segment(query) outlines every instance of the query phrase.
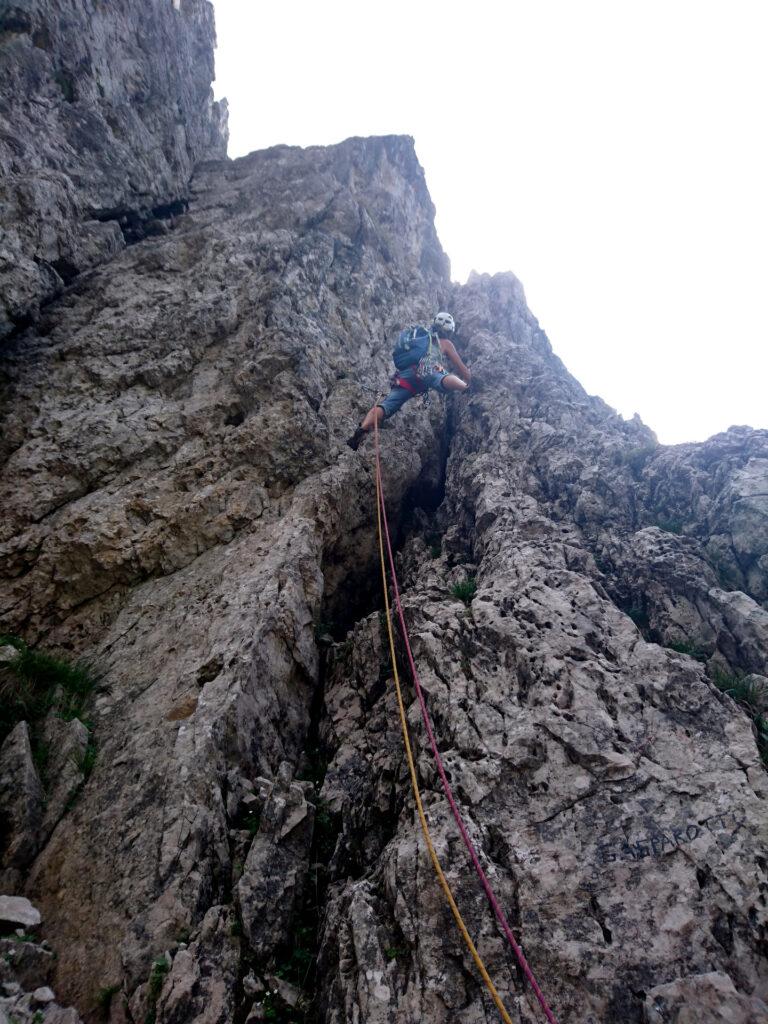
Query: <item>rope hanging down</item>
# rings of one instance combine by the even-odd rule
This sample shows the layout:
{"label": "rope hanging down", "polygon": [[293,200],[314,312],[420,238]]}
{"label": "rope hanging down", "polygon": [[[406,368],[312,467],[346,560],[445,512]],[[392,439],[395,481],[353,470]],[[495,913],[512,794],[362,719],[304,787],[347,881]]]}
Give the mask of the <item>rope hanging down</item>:
{"label": "rope hanging down", "polygon": [[[382,548],[381,529],[383,524],[394,596],[410,670],[433,755],[445,793],[463,840],[487,897],[519,964],[531,986],[549,1024],[558,1024],[556,1019],[546,1000],[521,948],[514,935],[498,900],[488,880],[467,830],[446,775],[433,731],[429,714],[411,648],[400,597],[385,508],[381,472],[378,432],[378,423],[374,421],[376,468],[377,510],[380,549]],[[381,555],[383,583],[393,665],[395,660],[389,617],[389,606],[382,549]],[[396,686],[400,700],[399,683],[395,667]]]}
{"label": "rope hanging down", "polygon": [[382,511],[384,507],[380,468],[378,442],[378,425],[375,421],[376,460],[377,466],[376,477],[378,537],[386,620],[389,638],[389,644],[400,720],[411,783],[420,823],[430,858],[461,935],[505,1024],[514,1024],[491,979],[466,927],[436,853],[423,807],[409,735],[406,715],[397,666],[387,586],[382,527]]}

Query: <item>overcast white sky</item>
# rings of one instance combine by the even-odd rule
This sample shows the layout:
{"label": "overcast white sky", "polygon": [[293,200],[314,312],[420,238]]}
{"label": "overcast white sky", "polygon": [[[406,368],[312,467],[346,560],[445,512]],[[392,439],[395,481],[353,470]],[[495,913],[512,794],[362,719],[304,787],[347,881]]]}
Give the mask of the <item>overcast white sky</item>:
{"label": "overcast white sky", "polygon": [[276,144],[332,144],[352,135],[412,134],[437,211],[437,228],[457,281],[471,271],[513,270],[525,287],[528,303],[564,362],[590,393],[598,394],[629,418],[636,410],[665,444],[702,439],[735,423],[768,428],[768,133],[768,4],[762,0],[475,0],[471,3],[391,0],[377,4],[348,0],[214,0],[218,34],[216,95],[230,101],[230,157]]}

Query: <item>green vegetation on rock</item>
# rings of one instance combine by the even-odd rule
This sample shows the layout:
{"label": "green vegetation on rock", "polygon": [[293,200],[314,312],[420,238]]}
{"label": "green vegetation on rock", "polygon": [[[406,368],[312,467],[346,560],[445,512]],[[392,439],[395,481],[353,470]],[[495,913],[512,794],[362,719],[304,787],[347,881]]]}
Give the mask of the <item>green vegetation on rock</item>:
{"label": "green vegetation on rock", "polygon": [[762,710],[766,695],[765,688],[755,680],[743,676],[728,674],[719,670],[715,670],[713,682],[721,692],[725,693],[741,706],[751,720],[755,730],[757,746],[763,764],[768,770],[768,720]]}
{"label": "green vegetation on rock", "polygon": [[[11,646],[18,652],[15,657],[0,664],[0,741],[22,720],[35,723],[52,711],[64,720],[83,719],[85,706],[97,683],[97,678],[91,666],[83,662],[70,662],[29,646],[20,637],[0,634],[0,647]],[[35,757],[44,764],[48,753],[39,747]]]}
{"label": "green vegetation on rock", "polygon": [[454,585],[451,592],[452,596],[464,602],[468,607],[475,595],[477,590],[477,585],[474,577],[468,577],[464,580]]}

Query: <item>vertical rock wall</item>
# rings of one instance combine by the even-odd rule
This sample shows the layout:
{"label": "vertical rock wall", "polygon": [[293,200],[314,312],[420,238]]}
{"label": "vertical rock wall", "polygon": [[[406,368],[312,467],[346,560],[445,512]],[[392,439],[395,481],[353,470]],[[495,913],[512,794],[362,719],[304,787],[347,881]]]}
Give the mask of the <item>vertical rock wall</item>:
{"label": "vertical rock wall", "polygon": [[[451,286],[424,179],[409,138],[354,139],[330,148],[277,147],[237,161],[194,161],[222,151],[221,117],[210,103],[212,28],[209,5],[195,1],[82,5],[52,2],[6,5],[0,23],[6,114],[1,278],[7,338],[0,364],[0,629],[69,658],[88,657],[100,680],[84,722],[22,722],[0,740],[0,886],[32,896],[58,958],[45,969],[61,1003],[73,1002],[87,1019],[190,1021],[478,1022],[496,1018],[433,879],[409,796],[379,599],[371,444],[354,454],[343,442],[385,384],[394,332],[446,305],[457,315],[459,348],[474,372],[469,394],[408,405],[382,433],[383,473],[413,645],[447,768],[479,853],[559,1019],[577,1024],[711,1020],[757,1022],[766,1016],[766,782],[754,727],[768,672],[768,432],[737,427],[703,444],[664,448],[640,421],[627,422],[581,388],[553,354],[513,275],[474,276],[465,287]],[[411,688],[406,691],[427,811],[455,896],[514,1019],[542,1019],[478,891],[427,752]],[[33,760],[41,736],[56,747],[53,776]],[[1,648],[0,677],[17,649]]]}
{"label": "vertical rock wall", "polygon": [[[765,479],[768,432],[737,430],[698,446],[664,450],[640,422],[625,423],[599,400],[588,397],[553,355],[513,276],[475,277],[455,294],[455,311],[475,380],[468,398],[453,402],[447,423],[450,442],[444,503],[406,543],[399,563],[413,645],[446,766],[488,873],[560,1020],[583,1023],[682,1020],[682,1009],[702,1020],[759,1021],[766,1013],[766,781],[749,718],[710,682],[727,671],[767,673],[768,614],[752,597],[726,592],[710,557],[713,536],[738,535],[741,480]],[[468,968],[466,953],[431,873],[407,787],[390,679],[382,680],[380,624],[372,617],[336,649],[326,689],[328,747],[334,751],[322,793],[342,822],[323,940],[323,1004],[329,1021],[387,1021],[394,1006],[398,1020],[479,1021],[496,1012]],[[459,904],[515,1020],[543,1019],[483,900],[433,768],[415,703],[409,713],[419,746],[430,822]],[[717,517],[691,514],[671,533],[673,500],[655,481],[684,479],[690,465],[700,467],[692,487]],[[455,585],[475,579],[477,595],[466,603],[452,595]],[[745,563],[754,564],[766,535],[759,532]],[[670,648],[686,637],[697,657]]]}
{"label": "vertical rock wall", "polygon": [[[100,989],[121,983],[136,1019],[146,1013],[152,962],[196,930],[211,907],[229,906],[244,864],[242,780],[273,776],[284,760],[295,770],[302,759],[319,672],[318,642],[330,613],[353,619],[371,607],[373,485],[370,464],[343,444],[385,378],[392,330],[445,300],[448,290],[447,263],[434,234],[432,206],[410,140],[392,138],[303,151],[281,147],[230,163],[210,163],[196,179],[193,206],[170,235],[131,246],[46,310],[41,326],[10,341],[3,359],[2,614],[4,628],[49,647],[92,658],[103,680],[92,713],[98,753],[93,772],[72,808],[28,869],[28,883],[59,952],[55,986],[87,1013]],[[413,481],[437,473],[435,434],[442,414],[436,405],[428,416],[407,410],[408,441],[390,454],[393,496],[401,499]],[[217,917],[205,932],[218,935]]]}
{"label": "vertical rock wall", "polygon": [[214,30],[212,5],[205,0],[133,0],[78,2],[71,0],[18,0],[4,3],[0,11],[0,241],[0,338],[29,323],[43,305],[82,271],[112,257],[128,241],[165,228],[165,218],[181,209],[187,200],[192,169],[198,160],[226,155],[226,105],[212,100]]}

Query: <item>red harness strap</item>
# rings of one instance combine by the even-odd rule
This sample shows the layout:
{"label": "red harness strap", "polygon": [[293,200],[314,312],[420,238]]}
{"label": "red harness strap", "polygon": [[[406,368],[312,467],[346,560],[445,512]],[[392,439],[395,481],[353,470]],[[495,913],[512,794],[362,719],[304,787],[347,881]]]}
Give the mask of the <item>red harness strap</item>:
{"label": "red harness strap", "polygon": [[410,391],[413,395],[417,395],[423,393],[414,387],[412,383],[400,377],[396,378],[396,385]]}

